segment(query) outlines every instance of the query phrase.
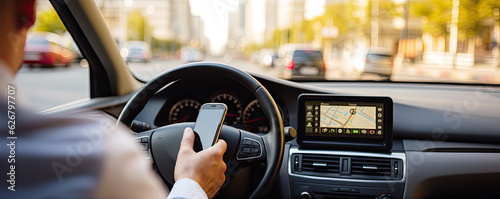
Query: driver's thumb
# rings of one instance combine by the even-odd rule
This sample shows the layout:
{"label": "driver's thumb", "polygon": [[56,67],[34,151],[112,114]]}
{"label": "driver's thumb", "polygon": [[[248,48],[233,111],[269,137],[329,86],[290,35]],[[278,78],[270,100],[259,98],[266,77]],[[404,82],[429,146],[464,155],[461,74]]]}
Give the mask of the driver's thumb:
{"label": "driver's thumb", "polygon": [[188,127],[186,128],[185,128],[182,139],[180,147],[180,150],[193,150],[194,139],[195,139],[194,133],[192,129]]}

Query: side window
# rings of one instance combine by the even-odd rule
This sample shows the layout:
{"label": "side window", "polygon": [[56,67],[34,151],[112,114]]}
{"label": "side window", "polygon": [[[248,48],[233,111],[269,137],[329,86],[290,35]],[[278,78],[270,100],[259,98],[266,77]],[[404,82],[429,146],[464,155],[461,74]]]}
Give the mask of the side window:
{"label": "side window", "polygon": [[24,62],[16,77],[17,86],[23,98],[31,104],[35,110],[41,111],[77,100],[84,99],[89,97],[89,71],[87,62],[82,56],[76,44],[48,0],[39,0],[37,3],[37,19],[35,24],[29,32],[27,38],[25,47]]}

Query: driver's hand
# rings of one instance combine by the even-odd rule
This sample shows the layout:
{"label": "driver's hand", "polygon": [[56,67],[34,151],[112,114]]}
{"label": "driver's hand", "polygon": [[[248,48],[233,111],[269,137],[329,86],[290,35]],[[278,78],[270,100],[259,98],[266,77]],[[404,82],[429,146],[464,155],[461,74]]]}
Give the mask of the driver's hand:
{"label": "driver's hand", "polygon": [[174,171],[174,177],[176,181],[186,177],[197,182],[203,189],[209,198],[213,197],[221,187],[225,180],[224,173],[226,169],[226,165],[223,160],[223,155],[226,151],[227,145],[224,140],[220,140],[213,146],[197,153],[193,150],[193,146],[195,138],[193,130],[190,128],[185,128]]}

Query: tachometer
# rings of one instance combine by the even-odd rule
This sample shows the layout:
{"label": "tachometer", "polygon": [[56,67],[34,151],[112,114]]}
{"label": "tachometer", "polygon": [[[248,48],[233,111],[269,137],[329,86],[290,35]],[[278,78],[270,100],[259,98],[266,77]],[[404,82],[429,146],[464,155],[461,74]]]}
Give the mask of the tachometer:
{"label": "tachometer", "polygon": [[269,128],[269,123],[267,118],[264,114],[257,99],[249,103],[246,107],[243,113],[243,123],[246,129],[249,131],[256,133],[265,133],[269,131],[270,127]]}
{"label": "tachometer", "polygon": [[240,100],[232,93],[227,91],[224,91],[217,93],[210,98],[209,101],[211,102],[215,102],[224,103],[228,107],[226,115],[224,122],[224,124],[229,125],[236,125],[239,120],[240,120],[242,111],[242,106]]}
{"label": "tachometer", "polygon": [[174,104],[169,113],[169,123],[174,124],[172,123],[189,122],[195,122],[201,105],[200,103],[194,100],[190,99],[184,99]]}

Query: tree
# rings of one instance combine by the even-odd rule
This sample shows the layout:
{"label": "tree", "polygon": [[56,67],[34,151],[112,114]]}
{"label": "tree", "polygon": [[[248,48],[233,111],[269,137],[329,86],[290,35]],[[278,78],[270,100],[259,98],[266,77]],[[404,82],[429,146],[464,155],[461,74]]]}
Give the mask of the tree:
{"label": "tree", "polygon": [[478,11],[478,17],[483,19],[485,18],[492,17],[493,15],[493,11],[495,8],[500,9],[500,1],[496,0],[482,0],[478,2],[476,7]]}
{"label": "tree", "polygon": [[[451,11],[453,4],[453,0],[425,0],[423,1],[412,1],[410,7],[410,14],[416,16],[424,17],[426,20],[424,24],[424,31],[434,36],[445,36],[448,32],[448,27],[451,23]],[[496,0],[460,0],[459,2],[458,29],[465,33],[465,35],[462,34],[458,36],[461,40],[473,37],[480,31],[482,21],[493,16],[493,10],[496,8],[500,8],[500,1]]]}
{"label": "tree", "polygon": [[423,25],[424,31],[434,36],[445,36],[448,32],[447,28],[451,21],[452,0],[425,0],[423,1],[415,1],[411,2],[410,7],[410,15],[416,16],[423,17],[425,21]]}
{"label": "tree", "polygon": [[146,19],[143,15],[140,10],[133,10],[129,15],[127,19],[127,34],[128,40],[139,40],[144,41],[144,35],[145,27],[149,29],[146,31],[151,31],[151,27],[149,27],[149,26]]}
{"label": "tree", "polygon": [[51,7],[52,8],[41,11],[37,13],[37,19],[36,21],[34,30],[37,31],[51,32],[59,34],[62,34],[67,31],[64,25],[58,15],[56,11]]}

